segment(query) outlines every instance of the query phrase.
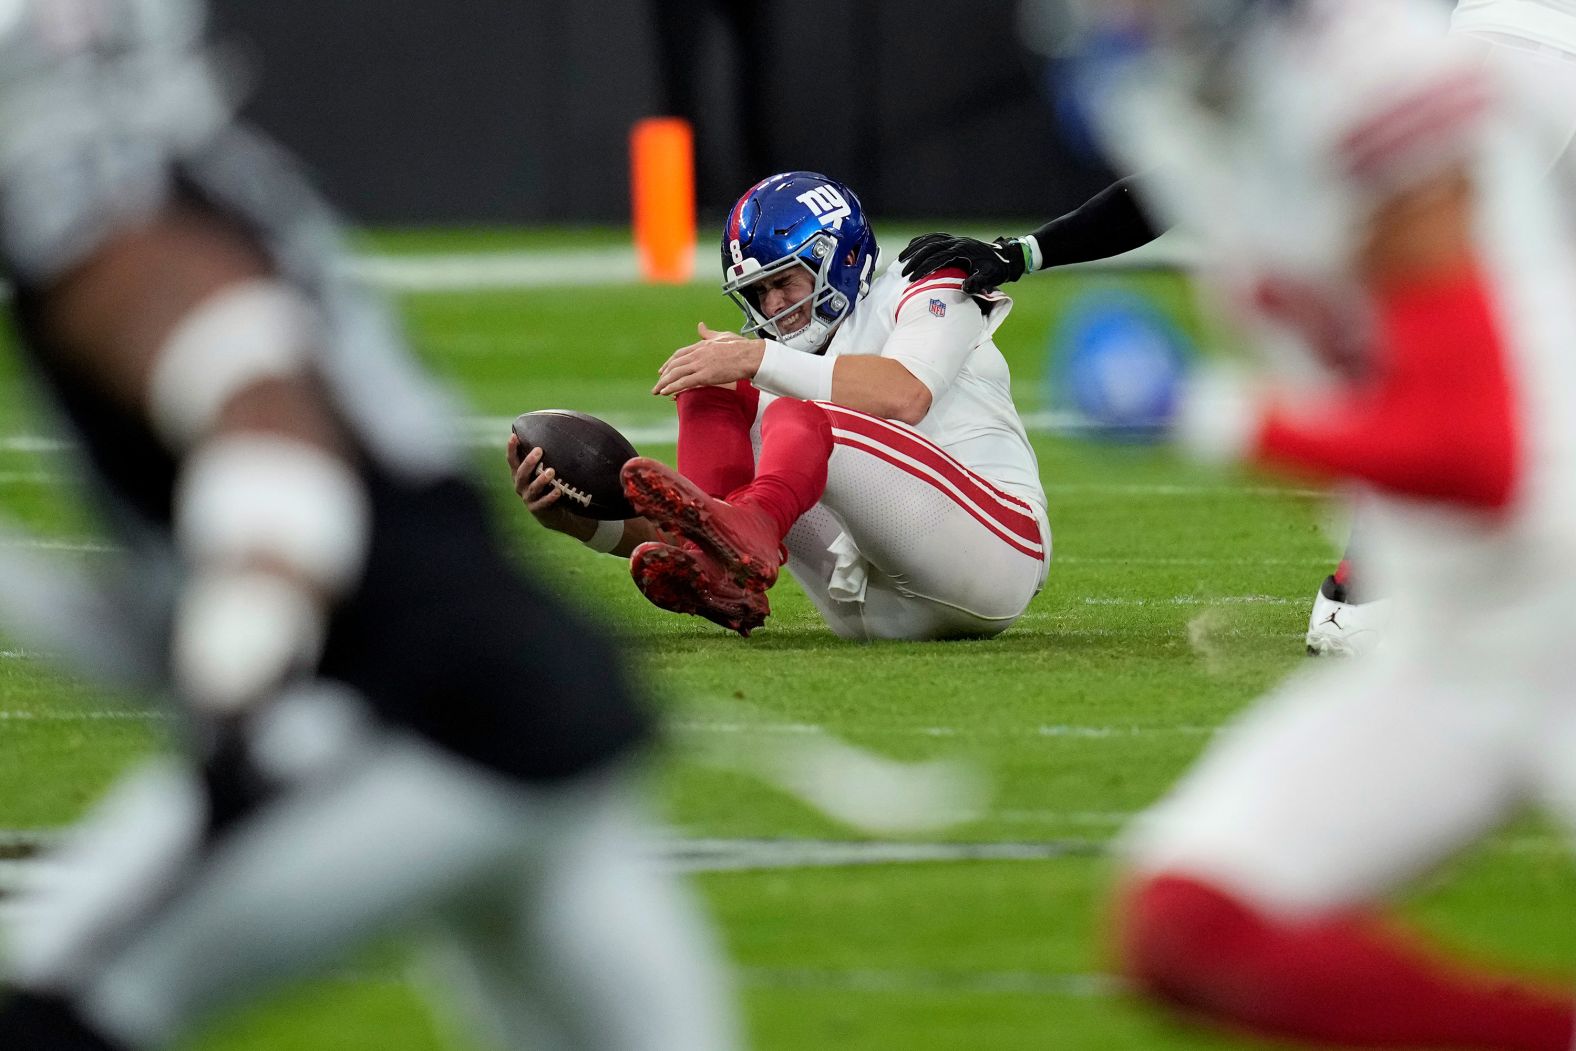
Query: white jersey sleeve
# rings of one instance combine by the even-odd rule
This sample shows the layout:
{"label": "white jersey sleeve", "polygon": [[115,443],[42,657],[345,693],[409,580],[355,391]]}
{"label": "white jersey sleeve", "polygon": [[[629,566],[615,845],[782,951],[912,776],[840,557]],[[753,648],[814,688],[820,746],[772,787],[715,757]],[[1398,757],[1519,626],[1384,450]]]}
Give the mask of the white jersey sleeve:
{"label": "white jersey sleeve", "polygon": [[961,291],[962,277],[940,277],[916,283],[903,294],[894,311],[894,326],[881,355],[896,360],[925,385],[934,400],[944,394],[955,379],[986,332],[987,320],[973,299]]}
{"label": "white jersey sleeve", "polygon": [[1466,33],[1532,49],[1554,49],[1576,59],[1576,0],[1458,0],[1452,19],[1452,28],[1457,32]]}

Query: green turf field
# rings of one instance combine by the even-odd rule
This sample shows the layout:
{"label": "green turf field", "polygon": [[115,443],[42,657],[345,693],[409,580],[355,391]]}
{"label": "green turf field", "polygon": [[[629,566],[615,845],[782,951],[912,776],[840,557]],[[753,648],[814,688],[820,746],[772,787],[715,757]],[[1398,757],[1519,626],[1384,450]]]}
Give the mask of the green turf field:
{"label": "green turf field", "polygon": [[[1050,581],[1022,621],[1002,638],[980,643],[850,645],[831,637],[791,582],[773,591],[774,618],[749,641],[645,605],[619,563],[539,530],[512,500],[498,434],[498,448],[476,448],[477,468],[496,496],[499,526],[522,555],[617,630],[675,729],[655,779],[671,822],[689,837],[848,840],[856,835],[749,777],[696,762],[693,756],[822,727],[896,759],[961,756],[987,771],[995,790],[984,815],[932,838],[967,844],[1021,844],[1038,858],[802,867],[789,861],[696,877],[733,957],[754,1047],[774,1051],[844,1048],[880,1051],[1245,1047],[1186,1030],[1127,1002],[1108,978],[1099,922],[1109,873],[1103,850],[1127,816],[1153,800],[1207,742],[1212,729],[1300,664],[1306,602],[1336,553],[1328,505],[1297,482],[1209,474],[1152,448],[1096,445],[1042,434],[1036,438],[1056,541]],[[575,407],[633,426],[669,420],[672,407],[646,394],[658,364],[703,321],[735,328],[734,309],[708,286],[411,294],[401,301],[418,351],[482,416],[507,417],[534,407]],[[0,658],[0,829],[46,829],[68,822],[132,759],[159,745],[153,723],[112,717],[118,698],[56,675],[38,655],[7,648]],[[1447,942],[1561,975],[1576,937],[1576,886],[1558,834],[1529,819],[1431,879],[1401,906]],[[386,945],[195,1040],[191,1051],[414,1051],[465,1047],[408,987],[422,954]],[[1072,297],[1093,287],[1129,281],[1190,324],[1185,290],[1170,276],[1041,275],[1014,288],[1016,312],[999,333],[1025,410],[1041,407],[1047,336]],[[96,529],[64,481],[66,457],[11,442],[0,453],[0,508],[52,541],[92,541]],[[399,233],[371,240],[389,251],[566,246],[566,235],[517,237],[479,232],[431,238]],[[7,356],[0,396],[0,437],[41,433]],[[105,553],[65,551],[62,558],[102,563]]]}

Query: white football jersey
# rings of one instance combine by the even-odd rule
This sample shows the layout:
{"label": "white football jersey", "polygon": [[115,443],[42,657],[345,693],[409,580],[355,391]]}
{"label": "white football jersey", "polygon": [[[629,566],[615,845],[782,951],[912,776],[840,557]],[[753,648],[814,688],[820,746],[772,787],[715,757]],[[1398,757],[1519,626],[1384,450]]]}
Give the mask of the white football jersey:
{"label": "white football jersey", "polygon": [[1526,43],[1567,53],[1576,61],[1576,0],[1458,0],[1452,21],[1454,31],[1482,36],[1508,43]]}
{"label": "white football jersey", "polygon": [[[1282,280],[1309,290],[1308,301],[1338,316],[1362,319],[1373,304],[1356,280],[1355,259],[1373,209],[1391,196],[1438,174],[1464,168],[1473,176],[1476,255],[1494,326],[1493,347],[1455,348],[1498,360],[1506,375],[1515,464],[1507,504],[1492,511],[1455,501],[1424,488],[1373,490],[1363,539],[1374,587],[1409,603],[1395,630],[1420,639],[1469,614],[1485,627],[1484,639],[1533,638],[1567,630],[1560,618],[1576,614],[1576,355],[1574,196],[1564,184],[1547,178],[1538,143],[1540,120],[1525,107],[1511,70],[1492,65],[1448,26],[1446,13],[1429,0],[1307,0],[1288,15],[1263,25],[1241,45],[1226,110],[1198,107],[1191,82],[1165,67],[1132,88],[1127,110],[1107,128],[1135,167],[1154,172],[1151,204],[1202,233],[1213,270],[1226,272],[1225,296],[1246,307],[1266,305],[1232,293]],[[1300,448],[1316,469],[1368,479],[1373,462],[1362,444],[1342,446],[1339,465],[1325,451],[1367,404],[1359,397],[1335,407],[1319,399],[1361,392],[1338,381],[1327,392],[1295,385],[1283,400],[1291,410],[1311,402],[1333,410],[1322,417],[1283,412],[1310,441]],[[1440,458],[1471,459],[1474,448],[1454,431],[1451,410],[1425,418],[1392,417],[1391,426]],[[1456,390],[1463,406],[1485,395],[1480,389]],[[1537,601],[1548,602],[1536,620],[1520,616]]]}
{"label": "white football jersey", "polygon": [[[825,353],[830,358],[859,355],[879,355],[899,361],[932,392],[932,408],[914,428],[966,467],[1045,512],[1046,500],[1035,456],[1012,398],[1008,365],[991,337],[1010,311],[1012,300],[998,294],[988,299],[989,314],[983,314],[979,300],[962,292],[960,272],[944,272],[912,284],[895,266],[874,279],[871,289],[833,336]],[[773,396],[762,392],[762,411]]]}

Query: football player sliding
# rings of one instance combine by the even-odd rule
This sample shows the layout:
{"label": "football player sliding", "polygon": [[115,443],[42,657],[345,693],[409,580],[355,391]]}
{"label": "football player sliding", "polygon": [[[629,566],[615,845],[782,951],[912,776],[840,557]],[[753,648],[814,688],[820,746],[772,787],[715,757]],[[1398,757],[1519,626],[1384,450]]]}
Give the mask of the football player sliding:
{"label": "football player sliding", "polygon": [[856,639],[934,639],[996,635],[1013,624],[1046,580],[1052,540],[1036,460],[1011,398],[1008,366],[991,339],[1012,305],[1000,293],[966,293],[961,271],[940,271],[913,285],[894,269],[876,275],[877,242],[857,196],[847,187],[814,172],[790,172],[766,178],[738,198],[721,238],[724,288],[745,313],[742,335],[699,328],[699,340],[673,353],[661,367],[652,394],[677,398],[678,471],[644,458],[624,466],[625,491],[642,518],[601,524],[563,510],[548,471],[534,474],[541,452],[508,445],[516,491],[543,525],[574,535],[598,550],[629,557],[635,584],[663,609],[701,616],[747,636],[769,613],[767,592],[785,565],[838,636]]}
{"label": "football player sliding", "polygon": [[1569,629],[1576,607],[1576,323],[1576,244],[1569,221],[1572,188],[1545,175],[1555,141],[1538,80],[1522,68],[1484,62],[1477,44],[1448,32],[1447,13],[1428,0],[1152,0],[1121,28],[1128,46],[1106,65],[1096,123],[1114,154],[1154,180],[1144,198],[1163,203],[1164,219],[1201,231],[1211,258],[1232,262],[1206,275],[1210,294],[1252,328],[1278,372],[1203,374],[1183,399],[1176,434],[1197,455],[1347,478],[1365,487],[1365,554],[1396,607],[1385,643],[1360,663],[1319,667],[1289,680],[1219,736],[1188,775],[1125,833],[1117,934],[1125,969],[1141,993],[1232,1029],[1329,1045],[1569,1051],[1576,1026],[1574,992],[1462,960],[1380,920],[1390,898],[1528,806],[1576,825],[1576,713]]}
{"label": "football player sliding", "polygon": [[610,643],[509,565],[426,382],[410,363],[387,311],[345,282],[335,223],[274,147],[233,121],[200,37],[201,9],[182,0],[14,0],[0,18],[0,249],[26,356],[68,423],[124,548],[113,560],[126,586],[107,625],[76,624],[82,634],[113,634],[139,644],[152,691],[170,697],[189,756],[154,758],[130,773],[6,903],[0,1046],[17,1051],[149,1051],[180,1045],[216,1012],[335,962],[370,938],[413,925],[446,933],[493,1046],[639,1051],[723,1051],[736,1045],[724,983],[705,929],[649,852],[632,770],[649,732]]}
{"label": "football player sliding", "polygon": [[[1020,237],[999,237],[994,243],[936,231],[913,239],[899,256],[905,274],[917,282],[944,268],[961,268],[967,275],[963,287],[968,292],[990,291],[1034,271],[1110,258],[1146,245],[1167,229],[1141,201],[1137,177],[1128,177],[1109,187],[1078,208]],[[1556,0],[1459,0],[1452,19],[1452,30],[1478,40],[1486,63],[1524,65],[1547,84],[1563,85],[1562,90],[1548,90],[1542,109],[1551,129],[1544,146],[1551,169],[1568,151],[1576,132],[1576,11]],[[1354,568],[1364,564],[1360,505],[1345,550],[1335,570],[1322,581],[1313,599],[1305,641],[1309,655],[1353,656],[1378,646],[1391,614],[1391,603],[1380,597]]]}

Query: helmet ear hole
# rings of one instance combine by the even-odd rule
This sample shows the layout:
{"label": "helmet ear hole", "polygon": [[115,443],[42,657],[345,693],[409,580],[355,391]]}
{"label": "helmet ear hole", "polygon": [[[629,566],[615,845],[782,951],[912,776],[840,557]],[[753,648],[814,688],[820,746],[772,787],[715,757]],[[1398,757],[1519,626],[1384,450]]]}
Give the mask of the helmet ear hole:
{"label": "helmet ear hole", "polygon": [[869,291],[869,279],[875,263],[875,256],[873,253],[866,255],[859,277],[859,286],[861,295]]}

